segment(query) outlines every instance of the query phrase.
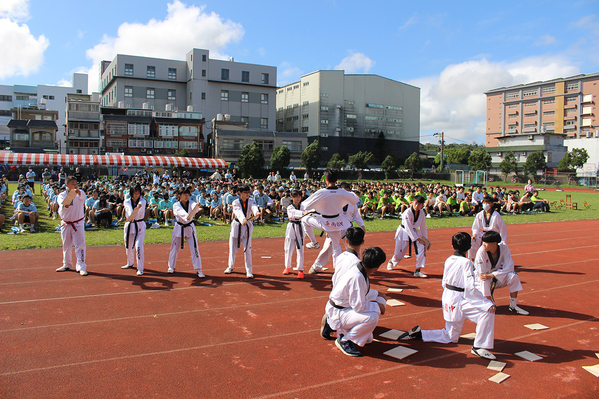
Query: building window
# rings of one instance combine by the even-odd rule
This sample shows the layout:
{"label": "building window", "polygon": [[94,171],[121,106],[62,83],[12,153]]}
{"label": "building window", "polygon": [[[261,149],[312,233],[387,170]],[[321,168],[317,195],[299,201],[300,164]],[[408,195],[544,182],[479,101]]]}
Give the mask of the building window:
{"label": "building window", "polygon": [[555,111],[544,111],[543,114],[544,116],[548,116],[556,114],[555,113]]}
{"label": "building window", "polygon": [[241,150],[243,147],[244,142],[243,139],[223,139],[223,143],[222,146],[223,150]]}
{"label": "building window", "polygon": [[82,94],[82,90],[81,89],[77,89],[76,92],[78,94]]}
{"label": "building window", "polygon": [[536,127],[536,123],[528,123],[530,124],[526,124],[525,123],[524,128],[532,128]]}
{"label": "building window", "polygon": [[287,147],[290,151],[299,152],[303,151],[302,150],[302,145],[301,141],[284,141],[283,140],[282,145]]}
{"label": "building window", "polygon": [[150,78],[155,78],[155,66],[147,66],[147,77]]}
{"label": "building window", "polygon": [[268,104],[268,94],[264,93],[262,93],[261,96],[261,104]]}
{"label": "building window", "polygon": [[510,104],[508,108],[511,109],[515,109],[519,106],[516,104]]}
{"label": "building window", "polygon": [[567,92],[574,91],[578,91],[579,89],[579,84],[577,83],[568,83],[566,86],[566,90]]}
{"label": "building window", "polygon": [[133,97],[133,87],[131,86],[125,86],[124,91],[124,96],[127,97]]}
{"label": "building window", "polygon": [[274,146],[273,141],[259,140],[255,140],[258,145],[263,152],[266,151],[272,151]]}
{"label": "building window", "polygon": [[202,75],[202,77],[206,77],[206,70],[204,69],[202,69],[201,77]]}
{"label": "building window", "polygon": [[249,82],[250,74],[250,72],[248,71],[242,71],[242,82]]}
{"label": "building window", "polygon": [[320,123],[323,124],[328,124],[329,122],[329,121],[325,119],[321,119]]}
{"label": "building window", "polygon": [[527,90],[523,92],[523,97],[537,96],[537,91],[536,89],[534,90]]}
{"label": "building window", "polygon": [[262,85],[263,84],[269,84],[269,74],[267,73],[262,73],[261,78]]}
{"label": "building window", "polygon": [[551,99],[553,100],[547,100],[543,102],[546,105],[553,104],[555,103],[555,99]]}
{"label": "building window", "polygon": [[569,96],[571,97],[566,97],[566,103],[576,102],[577,101],[577,97],[575,96]]}
{"label": "building window", "polygon": [[167,93],[167,99],[170,101],[175,101],[176,99],[176,90],[172,89],[169,89]]}
{"label": "building window", "polygon": [[134,68],[133,64],[125,64],[125,69],[124,74],[127,76],[133,76],[134,72]]}
{"label": "building window", "polygon": [[241,122],[245,123],[249,123],[249,117],[245,116],[241,116]]}
{"label": "building window", "polygon": [[329,97],[328,93],[321,93],[321,97],[329,98],[327,97]]}
{"label": "building window", "polygon": [[221,80],[229,80],[229,69],[221,69]]}
{"label": "building window", "polygon": [[542,88],[542,94],[548,94],[555,93],[555,85],[550,85],[552,86],[546,86]]}
{"label": "building window", "polygon": [[302,127],[302,132],[308,132],[308,130],[309,132],[308,127]]}
{"label": "building window", "polygon": [[221,90],[221,101],[229,101],[229,91],[227,90]]}
{"label": "building window", "polygon": [[249,102],[249,93],[247,92],[242,92],[241,95],[241,102],[245,102],[245,103]]}
{"label": "building window", "polygon": [[55,96],[51,95],[43,95],[42,97],[45,99],[50,100],[54,100],[55,98]]}
{"label": "building window", "polygon": [[386,106],[386,109],[392,110],[396,110],[401,111],[403,110],[403,108],[398,106]]}
{"label": "building window", "polygon": [[566,120],[564,123],[564,125],[568,126],[573,125],[577,124],[576,123],[576,121],[574,120]]}
{"label": "building window", "polygon": [[146,98],[149,99],[154,99],[155,97],[155,89],[153,88],[147,88],[146,93]]}
{"label": "building window", "polygon": [[521,97],[519,91],[512,91],[514,92],[509,92],[505,94],[505,98],[508,99],[513,99]]}
{"label": "building window", "polygon": [[329,109],[329,107],[327,106],[321,106],[321,111],[328,111]]}
{"label": "building window", "polygon": [[207,93],[203,92],[201,94],[201,99],[204,100],[206,99],[206,94]]}
{"label": "building window", "polygon": [[262,118],[260,119],[261,127],[261,128],[266,129],[268,128],[268,118]]}
{"label": "building window", "polygon": [[517,125],[515,124],[510,124],[512,125],[508,125],[508,129],[517,129]]}
{"label": "building window", "polygon": [[206,62],[207,58],[205,54],[202,54],[202,62]]}
{"label": "building window", "polygon": [[181,126],[179,129],[179,134],[180,136],[197,137],[199,129],[195,126]]}
{"label": "building window", "polygon": [[309,85],[310,82],[303,82],[303,85],[304,87]]}
{"label": "building window", "polygon": [[371,108],[378,108],[380,109],[384,108],[383,105],[376,104],[372,104],[368,103],[364,106]]}
{"label": "building window", "polygon": [[302,105],[305,106],[309,106],[309,101],[304,101]]}
{"label": "building window", "polygon": [[176,80],[177,78],[177,72],[176,68],[168,68],[168,79],[172,80]]}
{"label": "building window", "polygon": [[528,102],[530,103],[525,103],[524,106],[527,107],[535,106],[536,104],[536,102]]}
{"label": "building window", "polygon": [[309,119],[309,114],[303,114],[302,117],[304,119]]}

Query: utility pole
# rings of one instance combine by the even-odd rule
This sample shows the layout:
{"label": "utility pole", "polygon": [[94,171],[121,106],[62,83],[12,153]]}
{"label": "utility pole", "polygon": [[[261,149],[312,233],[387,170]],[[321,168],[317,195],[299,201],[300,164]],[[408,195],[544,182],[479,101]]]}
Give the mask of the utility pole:
{"label": "utility pole", "polygon": [[444,132],[439,132],[441,133],[434,133],[433,136],[439,136],[439,134],[441,138],[440,142],[441,144],[441,155],[440,166],[440,170],[442,173],[444,166]]}

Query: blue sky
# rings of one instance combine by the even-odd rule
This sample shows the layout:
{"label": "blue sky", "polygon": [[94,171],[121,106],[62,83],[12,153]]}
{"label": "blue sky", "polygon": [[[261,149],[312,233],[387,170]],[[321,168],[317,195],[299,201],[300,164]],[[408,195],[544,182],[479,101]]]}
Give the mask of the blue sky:
{"label": "blue sky", "polygon": [[0,84],[66,84],[74,71],[87,71],[90,75],[90,88],[96,90],[98,60],[111,60],[119,53],[182,59],[192,47],[209,48],[213,57],[234,57],[236,61],[278,66],[279,85],[297,80],[301,75],[320,69],[343,69],[352,73],[372,73],[421,87],[421,141],[431,141],[433,132],[444,130],[449,141],[483,142],[485,117],[485,91],[498,87],[599,71],[599,0],[502,2],[394,1],[253,1],[131,0],[92,2],[61,0],[1,0],[0,6]]}

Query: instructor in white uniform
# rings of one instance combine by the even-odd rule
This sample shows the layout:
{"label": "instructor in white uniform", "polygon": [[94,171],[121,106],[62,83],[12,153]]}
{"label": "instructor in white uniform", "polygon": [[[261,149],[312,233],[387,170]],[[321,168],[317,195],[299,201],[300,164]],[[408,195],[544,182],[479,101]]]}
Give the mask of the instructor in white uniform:
{"label": "instructor in white uniform", "polygon": [[188,186],[180,191],[180,200],[173,205],[173,210],[176,221],[172,233],[172,240],[168,264],[168,273],[174,273],[178,254],[180,249],[184,248],[184,239],[187,240],[190,251],[193,268],[197,271],[197,276],[204,279],[205,275],[202,272],[202,266],[194,221],[194,216],[200,207],[194,201],[190,200],[191,189]]}
{"label": "instructor in white uniform", "polygon": [[135,258],[137,258],[137,276],[143,275],[144,269],[144,242],[146,229],[146,225],[144,220],[147,203],[145,199],[141,196],[142,192],[141,186],[138,184],[131,189],[129,198],[125,199],[124,204],[126,222],[124,226],[124,239],[126,250],[127,260],[127,264],[121,267],[123,269],[131,269],[135,268]]}
{"label": "instructor in white uniform", "polygon": [[58,195],[57,201],[59,205],[58,212],[62,221],[61,224],[61,234],[63,254],[63,265],[55,271],[60,272],[66,271],[71,269],[73,264],[72,259],[72,247],[75,246],[76,262],[76,270],[83,276],[87,276],[86,253],[86,249],[84,223],[84,207],[86,196],[84,192],[78,188],[78,181],[73,175],[66,178],[67,190]]}

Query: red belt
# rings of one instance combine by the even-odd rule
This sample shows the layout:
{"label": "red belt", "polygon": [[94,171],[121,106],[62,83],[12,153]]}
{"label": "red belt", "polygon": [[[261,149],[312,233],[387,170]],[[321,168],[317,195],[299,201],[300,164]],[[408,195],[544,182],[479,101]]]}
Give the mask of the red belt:
{"label": "red belt", "polygon": [[77,231],[75,224],[85,219],[83,218],[80,219],[75,221],[64,221],[63,219],[63,223],[67,224],[72,226],[75,232]]}

